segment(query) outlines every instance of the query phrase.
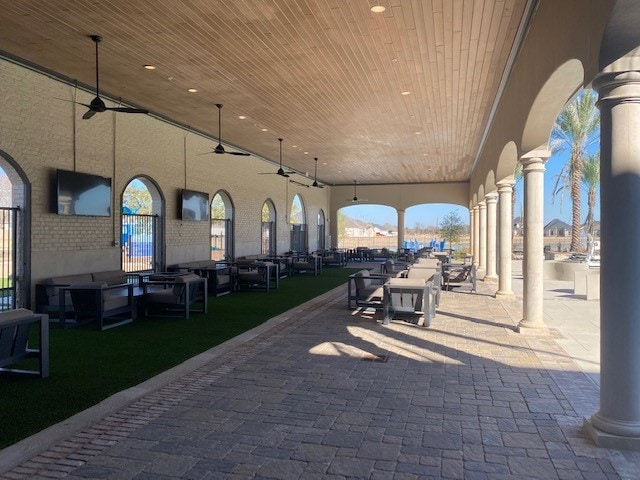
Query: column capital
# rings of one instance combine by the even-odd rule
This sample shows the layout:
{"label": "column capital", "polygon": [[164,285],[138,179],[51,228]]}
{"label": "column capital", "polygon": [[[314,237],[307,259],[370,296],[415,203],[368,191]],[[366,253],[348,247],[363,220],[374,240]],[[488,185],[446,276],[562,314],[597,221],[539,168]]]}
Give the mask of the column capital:
{"label": "column capital", "polygon": [[478,202],[478,208],[481,210],[486,209],[486,201],[484,200]]}
{"label": "column capital", "polygon": [[544,165],[549,157],[551,156],[551,152],[547,149],[541,149],[532,151],[522,156],[519,161],[523,168],[523,173],[525,174],[536,171],[542,172],[546,169]]}
{"label": "column capital", "polygon": [[396,212],[398,213],[402,212],[403,214],[405,211],[405,209],[398,209],[397,207]]}
{"label": "column capital", "polygon": [[472,209],[475,212],[479,211],[479,204],[478,206],[477,204],[473,206]]}
{"label": "column capital", "polygon": [[510,193],[515,185],[515,180],[511,178],[512,179],[505,179],[500,181],[495,184],[498,188],[498,193]]}
{"label": "column capital", "polygon": [[600,73],[593,81],[593,87],[600,95],[597,103],[598,107],[604,103],[617,103],[634,101],[640,102],[640,71],[623,71],[621,72]]}
{"label": "column capital", "polygon": [[498,200],[498,193],[496,192],[491,192],[485,195],[485,200],[487,204],[496,204]]}

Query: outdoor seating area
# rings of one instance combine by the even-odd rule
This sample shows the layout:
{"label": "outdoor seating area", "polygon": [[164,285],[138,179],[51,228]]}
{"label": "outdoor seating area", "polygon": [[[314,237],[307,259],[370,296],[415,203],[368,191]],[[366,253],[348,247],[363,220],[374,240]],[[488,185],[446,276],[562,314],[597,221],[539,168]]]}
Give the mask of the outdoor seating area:
{"label": "outdoor seating area", "polygon": [[0,408],[0,480],[51,478],[140,480],[148,478],[363,479],[635,479],[640,477],[640,328],[636,209],[640,204],[640,32],[640,3],[632,0],[467,0],[460,2],[385,1],[310,2],[306,0],[158,2],[7,2],[0,18],[0,90],[4,96],[0,145]]}
{"label": "outdoor seating area", "polygon": [[468,283],[472,292],[476,292],[476,268],[471,257],[467,256],[460,262],[453,262],[448,254],[441,253],[421,252],[413,262],[396,262],[390,258],[379,264],[380,273],[373,273],[366,268],[349,276],[347,295],[347,305],[349,309],[362,308],[372,308],[383,311],[383,323],[388,324],[390,320],[398,316],[409,317],[408,322],[417,323],[423,318],[421,325],[427,328],[436,314],[436,310],[440,303],[442,290],[448,290]]}

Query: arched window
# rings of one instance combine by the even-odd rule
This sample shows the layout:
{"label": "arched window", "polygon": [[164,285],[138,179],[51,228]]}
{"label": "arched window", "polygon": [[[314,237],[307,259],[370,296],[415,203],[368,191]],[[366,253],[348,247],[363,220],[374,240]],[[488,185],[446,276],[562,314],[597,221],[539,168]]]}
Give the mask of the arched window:
{"label": "arched window", "polygon": [[261,215],[261,253],[265,255],[276,255],[276,231],[275,227],[277,218],[275,207],[271,200],[267,200],[263,205]]}
{"label": "arched window", "polygon": [[326,248],[325,237],[326,239],[325,216],[324,212],[321,208],[318,213],[317,226],[317,250],[323,250]]}
{"label": "arched window", "polygon": [[228,193],[221,191],[214,195],[211,204],[211,260],[226,260],[230,261],[234,259],[233,218],[233,205]]}
{"label": "arched window", "polygon": [[289,222],[291,225],[291,236],[290,249],[295,252],[307,252],[307,235],[306,214],[303,201],[300,195],[296,194],[293,198],[290,211]]}
{"label": "arched window", "polygon": [[29,223],[29,186],[24,173],[8,155],[0,150],[0,307],[0,311],[28,306],[30,278],[30,240],[25,233],[25,228]]}
{"label": "arched window", "polygon": [[157,186],[151,179],[142,176],[135,178],[128,183],[122,194],[122,229],[121,234],[122,256],[122,269],[126,272],[150,272],[159,270],[162,263],[161,234],[160,220],[164,207],[163,199]]}

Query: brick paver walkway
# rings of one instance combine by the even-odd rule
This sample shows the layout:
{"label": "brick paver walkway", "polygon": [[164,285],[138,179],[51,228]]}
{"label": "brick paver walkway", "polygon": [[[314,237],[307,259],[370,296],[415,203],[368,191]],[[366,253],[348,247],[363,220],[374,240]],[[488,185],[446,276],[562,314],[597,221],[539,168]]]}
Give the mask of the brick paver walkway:
{"label": "brick paver walkway", "polygon": [[640,478],[640,454],[596,449],[582,433],[583,417],[597,411],[598,389],[556,343],[557,332],[548,337],[528,337],[513,332],[522,308],[514,301],[499,301],[491,297],[491,285],[480,284],[478,294],[444,292],[437,316],[428,330],[399,320],[384,328],[372,313],[347,311],[344,287],[304,306],[288,320],[242,346],[149,395],[0,477],[4,479],[37,478],[98,479],[432,479],[594,479]]}

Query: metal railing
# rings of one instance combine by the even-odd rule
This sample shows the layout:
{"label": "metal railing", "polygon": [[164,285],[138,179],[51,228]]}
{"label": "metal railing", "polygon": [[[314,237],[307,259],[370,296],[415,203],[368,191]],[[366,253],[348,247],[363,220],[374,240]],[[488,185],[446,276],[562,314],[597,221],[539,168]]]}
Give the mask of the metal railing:
{"label": "metal railing", "polygon": [[0,207],[0,310],[7,310],[16,308],[16,291],[17,287],[16,276],[17,254],[17,222],[19,209],[11,207]]}
{"label": "metal railing", "polygon": [[141,273],[154,271],[156,263],[157,228],[158,216],[154,215],[132,214],[122,214],[122,269],[128,273],[136,272]]}

